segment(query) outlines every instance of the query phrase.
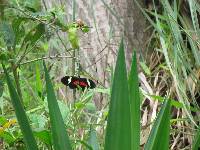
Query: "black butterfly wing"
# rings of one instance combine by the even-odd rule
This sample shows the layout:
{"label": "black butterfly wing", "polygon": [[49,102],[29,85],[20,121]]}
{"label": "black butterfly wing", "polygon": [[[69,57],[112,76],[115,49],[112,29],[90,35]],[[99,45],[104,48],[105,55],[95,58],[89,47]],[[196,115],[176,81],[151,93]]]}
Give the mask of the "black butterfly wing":
{"label": "black butterfly wing", "polygon": [[68,85],[70,87],[68,88],[75,89],[78,87],[79,82],[79,78],[77,77],[72,76]]}
{"label": "black butterfly wing", "polygon": [[96,87],[96,86],[95,82],[89,79],[87,79],[87,80],[89,84],[88,84],[90,89],[92,89]]}
{"label": "black butterfly wing", "polygon": [[89,79],[84,78],[80,78],[80,82],[79,85],[82,89],[83,90],[86,88],[90,88],[90,83]]}
{"label": "black butterfly wing", "polygon": [[95,82],[89,79],[76,77],[74,76],[66,76],[62,78],[61,77],[61,82],[65,85],[70,87],[68,88],[75,89],[79,87],[83,90],[86,88],[88,88],[92,89],[96,87],[96,84],[94,83]]}
{"label": "black butterfly wing", "polygon": [[65,85],[68,86],[69,84],[70,76],[65,76],[61,78],[61,82]]}
{"label": "black butterfly wing", "polygon": [[79,82],[79,78],[78,77],[70,76],[66,76],[62,78],[61,77],[61,82],[65,85],[70,87],[68,88],[74,89],[78,87]]}

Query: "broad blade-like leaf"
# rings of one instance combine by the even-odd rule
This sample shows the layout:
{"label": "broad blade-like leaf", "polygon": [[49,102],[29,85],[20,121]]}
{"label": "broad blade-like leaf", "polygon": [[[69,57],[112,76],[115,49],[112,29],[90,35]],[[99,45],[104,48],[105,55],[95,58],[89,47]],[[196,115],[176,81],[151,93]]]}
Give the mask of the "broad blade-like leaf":
{"label": "broad blade-like leaf", "polygon": [[169,148],[169,142],[170,124],[170,115],[171,101],[167,99],[165,99],[165,100],[158,115],[156,120],[155,121],[152,129],[147,142],[145,145],[145,150],[160,150],[160,149],[164,150],[168,150]]}
{"label": "broad blade-like leaf", "polygon": [[70,144],[69,137],[68,137],[64,122],[60,111],[56,97],[54,91],[49,75],[46,66],[44,62],[43,66],[44,65],[45,76],[46,84],[47,98],[49,111],[50,117],[51,129],[52,133],[53,145],[55,149],[56,150],[70,150],[72,149]]}
{"label": "broad blade-like leaf", "polygon": [[107,126],[106,132],[105,143],[105,150],[130,150],[131,148],[131,131],[130,110],[130,105],[128,87],[127,75],[125,61],[124,50],[124,46],[123,41],[121,41],[115,70],[112,88],[110,105],[109,110]]}
{"label": "broad blade-like leaf", "polygon": [[136,57],[136,53],[135,51],[132,59],[132,63],[131,70],[129,78],[129,85],[130,99],[131,121],[131,139],[132,145],[131,149],[134,150],[139,150],[140,142],[140,100],[139,87],[137,71],[137,64]]}
{"label": "broad blade-like leaf", "polygon": [[13,84],[12,83],[10,78],[4,65],[2,65],[4,70],[5,76],[6,74],[6,79],[10,95],[12,104],[14,108],[18,122],[20,126],[24,139],[26,145],[28,150],[37,150],[38,148],[35,140],[30,126],[24,109],[21,103],[21,101],[17,93]]}

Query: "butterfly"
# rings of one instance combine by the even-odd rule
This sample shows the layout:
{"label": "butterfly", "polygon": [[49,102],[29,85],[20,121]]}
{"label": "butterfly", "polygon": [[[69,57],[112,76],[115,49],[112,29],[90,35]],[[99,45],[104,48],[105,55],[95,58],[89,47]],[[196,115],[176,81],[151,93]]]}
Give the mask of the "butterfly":
{"label": "butterfly", "polygon": [[87,88],[92,89],[96,87],[96,86],[95,82],[91,80],[86,78],[82,78],[74,76],[65,76],[61,78],[61,82],[65,85],[70,87],[68,88],[75,89],[80,87],[83,91],[86,87]]}

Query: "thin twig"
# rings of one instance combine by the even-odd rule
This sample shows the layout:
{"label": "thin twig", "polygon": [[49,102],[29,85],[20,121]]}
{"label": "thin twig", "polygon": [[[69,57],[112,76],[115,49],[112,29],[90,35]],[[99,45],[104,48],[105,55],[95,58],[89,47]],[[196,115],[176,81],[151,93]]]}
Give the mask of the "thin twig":
{"label": "thin twig", "polygon": [[[52,27],[54,29],[56,29],[55,25],[54,27],[53,24],[44,22],[46,21],[45,19],[45,21],[40,19],[40,18],[35,17],[25,11],[21,9],[16,7],[11,6],[8,8],[15,9],[21,12],[25,15],[31,18],[32,19],[36,20],[46,25],[48,25]],[[53,19],[53,21],[54,21],[54,20]]]}
{"label": "thin twig", "polygon": [[[30,63],[41,60],[49,59],[62,58],[74,58],[71,56],[65,56],[59,55],[56,55],[52,56],[47,56],[39,58],[38,58],[24,62],[20,63],[20,65],[22,65]],[[76,58],[75,57],[75,59],[76,59]]]}

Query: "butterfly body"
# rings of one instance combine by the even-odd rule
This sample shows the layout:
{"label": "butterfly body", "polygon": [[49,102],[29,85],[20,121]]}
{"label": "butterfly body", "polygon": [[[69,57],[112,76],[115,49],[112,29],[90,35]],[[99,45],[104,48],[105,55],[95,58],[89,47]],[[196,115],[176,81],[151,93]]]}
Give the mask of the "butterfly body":
{"label": "butterfly body", "polygon": [[65,85],[70,87],[68,88],[75,89],[80,87],[83,91],[85,88],[89,88],[92,89],[96,87],[96,83],[95,85],[94,81],[91,80],[86,78],[82,78],[74,76],[66,76],[62,78],[61,77],[61,82]]}

